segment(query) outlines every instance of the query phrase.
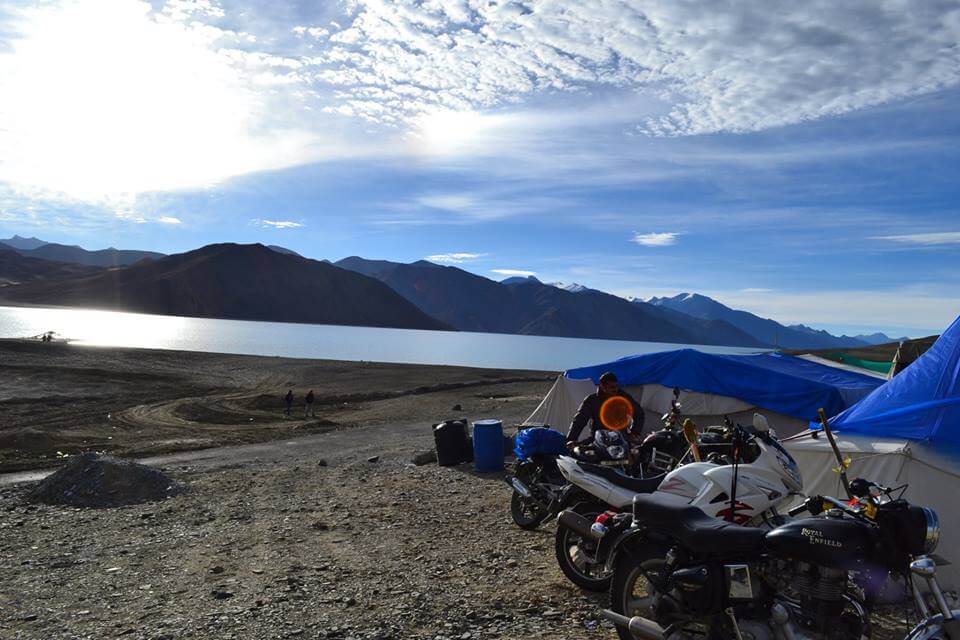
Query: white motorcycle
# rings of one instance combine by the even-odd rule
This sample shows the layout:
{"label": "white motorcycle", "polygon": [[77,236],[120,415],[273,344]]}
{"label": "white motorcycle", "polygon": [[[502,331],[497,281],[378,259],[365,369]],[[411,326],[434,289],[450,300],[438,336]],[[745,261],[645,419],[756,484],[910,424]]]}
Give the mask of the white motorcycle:
{"label": "white motorcycle", "polygon": [[711,428],[697,439],[688,421],[685,430],[691,443],[690,455],[695,461],[681,465],[664,475],[648,478],[629,477],[614,466],[595,465],[566,456],[558,458],[558,467],[568,482],[596,498],[580,503],[559,513],[555,550],[561,570],[572,582],[587,590],[600,591],[608,589],[616,559],[616,539],[630,527],[632,499],[639,494],[654,494],[660,502],[680,506],[696,506],[712,517],[747,526],[776,526],[784,521],[777,509],[802,490],[802,479],[796,462],[777,440],[764,416],[755,413],[752,427],[729,424],[723,428]]}

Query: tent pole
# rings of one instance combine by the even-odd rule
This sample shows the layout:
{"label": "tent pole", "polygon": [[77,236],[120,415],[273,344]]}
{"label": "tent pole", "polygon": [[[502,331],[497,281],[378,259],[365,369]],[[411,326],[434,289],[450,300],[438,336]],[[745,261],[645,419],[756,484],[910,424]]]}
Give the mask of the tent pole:
{"label": "tent pole", "polygon": [[852,498],[848,479],[846,473],[846,465],[835,439],[826,414],[824,408],[819,408],[818,412],[821,424],[827,436],[838,463],[838,468],[842,483],[848,499]]}

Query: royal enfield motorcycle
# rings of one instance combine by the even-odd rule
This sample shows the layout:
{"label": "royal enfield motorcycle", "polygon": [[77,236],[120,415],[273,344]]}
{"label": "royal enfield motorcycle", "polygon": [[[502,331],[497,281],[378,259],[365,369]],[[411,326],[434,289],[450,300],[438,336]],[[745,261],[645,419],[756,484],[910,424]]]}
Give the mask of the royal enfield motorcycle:
{"label": "royal enfield motorcycle", "polygon": [[[774,528],[740,527],[707,515],[702,509],[667,503],[655,496],[639,496],[634,500],[632,528],[618,541],[618,559],[610,589],[611,609],[603,614],[615,623],[622,640],[724,640],[864,640],[870,637],[870,606],[884,599],[898,579],[904,581],[916,601],[923,621],[906,637],[910,640],[960,640],[955,613],[949,609],[935,577],[935,565],[929,557],[939,541],[939,523],[935,511],[893,496],[893,491],[862,479],[848,483],[853,500],[849,502],[816,495],[788,513],[792,516],[808,515]],[[918,583],[924,581],[939,612],[932,613]]]}

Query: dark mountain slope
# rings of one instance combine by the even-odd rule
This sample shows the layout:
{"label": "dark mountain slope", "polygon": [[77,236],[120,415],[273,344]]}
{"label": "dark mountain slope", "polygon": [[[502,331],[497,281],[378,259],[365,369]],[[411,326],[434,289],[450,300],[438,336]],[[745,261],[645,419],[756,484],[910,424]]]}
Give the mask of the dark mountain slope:
{"label": "dark mountain slope", "polygon": [[7,287],[0,291],[2,297],[15,302],[114,309],[168,315],[290,322],[427,329],[445,329],[450,327],[428,316],[379,281],[326,263],[277,252],[260,245],[217,244],[185,253],[105,271],[95,275],[63,279],[53,282]]}
{"label": "dark mountain slope", "polygon": [[646,305],[637,305],[615,296],[593,290],[574,293],[534,280],[505,284],[472,274],[456,267],[444,267],[423,261],[407,264],[384,261],[371,261],[352,256],[335,264],[377,277],[427,313],[461,330],[502,333],[704,344],[762,346],[758,341],[721,321],[711,327],[700,320],[677,314],[670,318],[662,310]]}
{"label": "dark mountain slope", "polygon": [[17,284],[87,275],[99,272],[101,268],[80,265],[55,262],[36,258],[28,258],[13,250],[0,245],[0,287]]}

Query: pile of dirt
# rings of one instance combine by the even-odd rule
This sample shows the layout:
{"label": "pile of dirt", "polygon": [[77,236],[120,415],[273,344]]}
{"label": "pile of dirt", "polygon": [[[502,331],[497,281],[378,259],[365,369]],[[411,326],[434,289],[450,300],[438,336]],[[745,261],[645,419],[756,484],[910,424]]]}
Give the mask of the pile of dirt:
{"label": "pile of dirt", "polygon": [[86,453],[70,459],[62,468],[39,483],[27,496],[29,500],[40,503],[102,508],[130,505],[162,500],[183,491],[185,487],[175,482],[161,471],[147,466],[94,453]]}

